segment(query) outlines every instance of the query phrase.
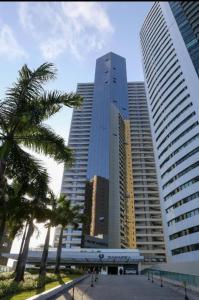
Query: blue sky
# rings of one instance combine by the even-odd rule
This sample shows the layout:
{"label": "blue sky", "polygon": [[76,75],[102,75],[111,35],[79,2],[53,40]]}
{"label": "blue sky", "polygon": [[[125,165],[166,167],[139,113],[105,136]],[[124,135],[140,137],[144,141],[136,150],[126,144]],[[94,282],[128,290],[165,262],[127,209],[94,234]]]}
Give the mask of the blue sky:
{"label": "blue sky", "polygon": [[[145,18],[151,7],[154,2],[51,2],[0,2],[0,68],[1,72],[0,81],[0,96],[2,99],[6,88],[15,81],[18,71],[25,62],[31,68],[35,68],[45,61],[53,62],[58,70],[58,75],[56,80],[48,85],[48,89],[56,89],[64,91],[75,91],[78,82],[92,82],[94,78],[95,64],[96,59],[108,52],[112,51],[126,58],[127,64],[127,75],[128,81],[136,81],[143,80],[143,76],[139,40],[139,32]],[[68,137],[72,113],[72,109],[65,108],[48,122],[51,127],[67,141]],[[60,187],[63,170],[63,164],[57,165],[53,160],[36,155],[41,158],[46,166],[51,177],[51,187],[57,195],[60,191]],[[34,236],[31,240],[31,246],[35,246],[43,242],[45,235],[45,229],[40,224],[41,233],[39,240]],[[12,249],[17,251],[19,247],[18,239],[16,239]],[[50,239],[52,243],[53,232]]]}
{"label": "blue sky", "polygon": [[[0,96],[3,97],[6,88],[16,79],[18,71],[25,62],[29,67],[35,68],[45,61],[53,62],[58,70],[58,76],[56,80],[48,85],[48,88],[54,88],[65,91],[75,91],[77,82],[93,82],[95,67],[95,62],[97,58],[110,51],[114,52],[126,58],[127,64],[127,76],[129,81],[143,80],[139,40],[139,32],[142,24],[153,2],[43,2],[0,2],[0,67],[1,71],[0,90]],[[48,122],[54,129],[58,133],[67,141],[72,113],[72,109],[64,109]],[[52,178],[51,185],[55,192],[58,193],[60,188],[63,165],[58,166],[52,160],[44,159],[44,160]]]}

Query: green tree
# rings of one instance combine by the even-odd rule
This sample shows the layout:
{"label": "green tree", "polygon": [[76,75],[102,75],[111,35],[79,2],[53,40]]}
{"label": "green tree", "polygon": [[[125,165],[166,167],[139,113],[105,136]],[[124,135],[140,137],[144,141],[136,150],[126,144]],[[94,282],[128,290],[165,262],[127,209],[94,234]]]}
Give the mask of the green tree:
{"label": "green tree", "polygon": [[41,168],[39,161],[35,159],[28,153],[24,150],[24,146],[38,153],[42,153],[53,158],[58,162],[63,162],[68,163],[72,161],[72,150],[65,146],[64,139],[58,135],[48,126],[43,123],[60,110],[63,106],[74,107],[79,106],[83,99],[77,94],[61,92],[56,90],[52,91],[46,91],[43,85],[56,78],[56,70],[53,64],[49,63],[44,63],[35,70],[29,69],[27,65],[24,65],[19,72],[19,77],[14,85],[6,91],[6,95],[4,100],[0,102],[0,244],[5,230],[7,205],[5,196],[6,184],[6,177],[13,179],[17,178],[18,181],[23,183],[29,173],[32,165],[36,175]]}
{"label": "green tree", "polygon": [[46,268],[47,264],[48,254],[50,238],[50,231],[53,224],[53,223],[55,216],[56,202],[56,198],[52,191],[49,194],[49,201],[51,205],[52,209],[50,214],[49,215],[49,219],[46,225],[47,229],[47,231],[43,248],[42,256],[40,264],[40,268],[39,273],[41,276],[45,276],[46,272]]}
{"label": "green tree", "polygon": [[71,201],[66,199],[65,195],[61,195],[58,200],[57,203],[57,208],[55,209],[54,224],[56,226],[60,226],[60,231],[58,244],[56,258],[55,270],[55,274],[58,274],[60,271],[60,265],[62,248],[62,244],[63,234],[64,228],[65,228],[69,225],[73,226],[74,228],[78,228],[78,223],[82,222],[81,221],[81,216],[80,211],[81,207],[78,205],[73,206],[71,205]]}
{"label": "green tree", "polygon": [[[30,239],[34,231],[34,221],[37,221],[38,223],[45,222],[49,217],[51,210],[47,207],[50,203],[48,197],[46,197],[47,191],[48,190],[43,187],[47,186],[46,181],[48,177],[45,173],[42,177],[30,183],[26,192],[26,202],[24,206],[21,205],[21,209],[20,211],[16,209],[14,220],[14,224],[18,218],[22,218],[26,222],[27,228],[27,232],[24,238],[23,244],[20,255],[19,254],[17,265],[15,272],[15,281],[19,282],[19,281],[23,280],[24,276],[25,267],[27,260],[29,247]],[[22,217],[22,213],[23,215],[25,217]]]}

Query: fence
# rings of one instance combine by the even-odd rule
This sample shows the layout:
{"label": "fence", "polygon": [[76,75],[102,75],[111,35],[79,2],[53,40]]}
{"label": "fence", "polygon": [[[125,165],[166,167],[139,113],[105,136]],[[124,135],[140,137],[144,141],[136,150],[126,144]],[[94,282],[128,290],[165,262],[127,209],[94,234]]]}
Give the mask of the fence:
{"label": "fence", "polygon": [[179,283],[181,285],[189,287],[199,288],[199,276],[186,274],[172,272],[154,269],[152,268],[147,268],[149,269],[142,270],[141,274],[148,275],[148,277],[158,276],[161,281],[164,278],[171,282],[175,283]]}

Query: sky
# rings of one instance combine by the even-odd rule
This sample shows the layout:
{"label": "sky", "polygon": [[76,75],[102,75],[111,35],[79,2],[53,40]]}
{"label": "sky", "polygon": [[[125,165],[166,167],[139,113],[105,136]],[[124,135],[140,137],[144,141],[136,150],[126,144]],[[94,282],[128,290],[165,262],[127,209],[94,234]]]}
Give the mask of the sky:
{"label": "sky", "polygon": [[[97,58],[111,51],[126,58],[127,68],[127,75],[128,81],[138,81],[143,80],[143,76],[139,38],[139,32],[146,16],[154,2],[123,2],[0,2],[0,68],[1,72],[0,79],[0,98],[3,99],[7,87],[11,86],[18,76],[18,71],[25,63],[32,69],[36,68],[41,64],[45,62],[53,62],[57,70],[57,78],[45,87],[49,90],[55,89],[67,92],[75,92],[77,83],[84,82],[94,82],[95,63]],[[72,109],[64,108],[46,123],[53,128],[57,134],[61,135],[67,143],[70,127],[72,113]],[[40,155],[35,156],[41,159],[46,167],[51,178],[50,186],[58,196],[60,190],[63,171],[63,164],[57,165],[52,159],[46,158]]]}

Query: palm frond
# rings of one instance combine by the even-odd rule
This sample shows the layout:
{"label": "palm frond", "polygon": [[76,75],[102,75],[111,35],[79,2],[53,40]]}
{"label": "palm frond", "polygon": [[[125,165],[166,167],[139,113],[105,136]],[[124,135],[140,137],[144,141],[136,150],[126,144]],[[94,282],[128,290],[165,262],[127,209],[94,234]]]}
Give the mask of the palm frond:
{"label": "palm frond", "polygon": [[21,136],[19,135],[15,137],[16,141],[18,139],[19,142],[25,146],[29,147],[29,148],[38,153],[42,153],[51,157],[55,159],[58,163],[64,162],[68,164],[72,163],[73,159],[73,156],[72,151],[69,147],[65,146],[65,144],[64,139],[55,133],[49,126],[45,125],[39,125],[28,129],[27,136],[24,136],[25,132],[21,133],[24,134]]}
{"label": "palm frond", "polygon": [[67,199],[65,195],[61,195],[58,199],[57,202],[57,207],[55,211],[54,212],[54,217],[53,221],[55,226],[61,225],[64,227],[68,227],[66,226],[71,225],[76,228],[77,228],[79,223],[81,222],[79,210],[79,206],[76,206],[72,207],[71,205],[71,201]]}
{"label": "palm frond", "polygon": [[41,121],[47,119],[56,113],[64,106],[72,108],[73,107],[78,107],[82,104],[83,100],[83,98],[79,95],[75,93],[63,93],[59,91],[56,90],[48,92],[44,92],[38,99],[35,99],[34,103],[35,109],[36,107],[38,111],[38,115],[41,116]]}
{"label": "palm frond", "polygon": [[7,176],[11,178],[11,179],[16,178],[19,182],[26,183],[30,181],[35,181],[42,180],[43,187],[44,191],[47,186],[49,178],[46,172],[45,168],[42,167],[40,161],[34,158],[28,153],[21,149],[18,144],[13,142],[12,147],[7,159],[7,165],[6,172]]}
{"label": "palm frond", "polygon": [[56,78],[56,69],[52,63],[44,63],[35,70],[31,71],[26,64],[24,65],[19,72],[19,76],[16,83],[14,83],[12,87],[7,89],[6,96],[7,103],[7,107],[13,112],[14,110],[19,111],[23,110],[23,105],[27,102],[32,101],[35,97],[39,97],[40,93],[43,92],[43,84],[51,80]]}
{"label": "palm frond", "polygon": [[19,72],[19,80],[18,78],[19,83],[27,80],[34,82],[44,83],[48,81],[56,78],[56,74],[57,70],[56,69],[52,63],[51,63],[46,62],[41,65],[35,70],[32,71],[27,67],[26,63]]}

